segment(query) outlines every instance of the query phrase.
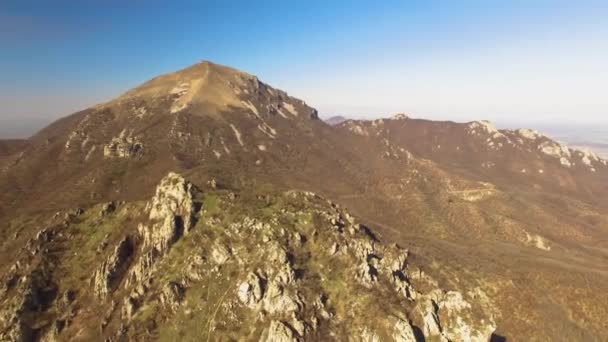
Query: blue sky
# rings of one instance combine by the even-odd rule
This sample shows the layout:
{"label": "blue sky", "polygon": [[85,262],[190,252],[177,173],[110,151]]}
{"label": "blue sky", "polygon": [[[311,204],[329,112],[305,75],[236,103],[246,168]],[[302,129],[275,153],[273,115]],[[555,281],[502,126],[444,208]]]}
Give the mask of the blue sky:
{"label": "blue sky", "polygon": [[379,117],[395,112],[407,112],[416,117],[458,120],[489,119],[507,125],[554,122],[608,123],[608,1],[512,0],[504,1],[273,1],[47,0],[2,0],[0,6],[0,123],[55,118],[112,98],[152,77],[204,60],[232,66],[259,76],[262,80],[305,100],[326,116],[336,114],[358,117]]}

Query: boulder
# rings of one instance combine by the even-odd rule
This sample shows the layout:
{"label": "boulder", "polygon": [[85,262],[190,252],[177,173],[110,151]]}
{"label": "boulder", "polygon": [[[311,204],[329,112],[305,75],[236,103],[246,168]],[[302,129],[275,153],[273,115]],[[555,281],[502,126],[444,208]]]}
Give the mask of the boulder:
{"label": "boulder", "polygon": [[238,299],[244,304],[250,307],[254,307],[262,298],[264,294],[264,290],[262,280],[257,274],[252,272],[248,274],[247,280],[240,284],[238,288]]}

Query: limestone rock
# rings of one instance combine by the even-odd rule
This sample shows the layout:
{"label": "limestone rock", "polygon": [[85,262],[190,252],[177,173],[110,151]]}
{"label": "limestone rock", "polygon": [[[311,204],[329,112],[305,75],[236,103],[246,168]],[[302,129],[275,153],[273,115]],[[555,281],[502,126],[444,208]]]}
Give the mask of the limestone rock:
{"label": "limestone rock", "polygon": [[271,243],[268,247],[269,260],[274,263],[283,264],[285,264],[289,262],[288,254],[287,254],[286,250],[275,241],[275,242]]}
{"label": "limestone rock", "polygon": [[356,256],[362,260],[368,261],[367,260],[370,255],[374,255],[375,251],[375,248],[373,243],[374,242],[367,239],[355,239],[352,244],[353,250]]}
{"label": "limestone rock", "polygon": [[158,186],[154,197],[147,207],[150,212],[149,216],[151,220],[162,220],[166,217],[172,215],[181,217],[185,230],[191,229],[194,222],[193,217],[195,212],[194,197],[198,190],[193,184],[186,180],[181,175],[171,172],[167,176],[163,178]]}
{"label": "limestone rock", "polygon": [[289,284],[293,283],[296,279],[296,274],[290,263],[284,264],[271,269],[269,273],[274,274],[274,280],[280,283],[285,284]]}
{"label": "limestone rock", "polygon": [[377,276],[378,274],[376,269],[367,262],[362,262],[357,269],[357,277],[363,284],[368,285],[369,285],[377,281]]}
{"label": "limestone rock", "polygon": [[313,304],[314,307],[318,313],[319,313],[321,318],[325,319],[329,319],[333,316],[326,309],[325,305],[327,300],[327,298],[324,294],[320,294],[315,300]]}
{"label": "limestone rock", "polygon": [[291,326],[298,336],[305,336],[307,332],[309,329],[308,325],[304,322],[298,319],[296,315],[294,314],[293,313],[291,322]]}
{"label": "limestone rock", "polygon": [[156,190],[155,195],[145,208],[149,211],[149,219],[154,223],[150,226],[141,224],[138,229],[144,240],[143,249],[153,247],[163,254],[167,251],[171,245],[192,228],[195,222],[196,206],[194,202],[194,197],[198,190],[181,176],[172,172],[162,179]]}
{"label": "limestone rock", "polygon": [[216,243],[213,247],[211,254],[211,258],[216,264],[221,265],[225,263],[231,258],[232,254],[231,250],[226,246],[225,245],[220,243]]}
{"label": "limestone rock", "polygon": [[182,235],[182,227],[179,218],[172,216],[166,216],[162,221],[150,226],[142,224],[138,225],[138,232],[143,238],[143,243],[142,248],[144,249],[153,248],[162,254],[168,251],[171,245],[173,245]]}
{"label": "limestone rock", "polygon": [[180,305],[184,298],[185,291],[182,285],[178,283],[174,282],[170,282],[163,287],[159,300],[161,304],[173,310],[174,310]]}
{"label": "limestone rock", "polygon": [[103,153],[105,158],[131,158],[143,155],[144,146],[142,142],[136,137],[131,136],[127,136],[124,130],[120,135],[120,136],[112,138],[112,140],[107,144],[104,147]]}
{"label": "limestone rock", "polygon": [[121,274],[124,272],[128,265],[128,261],[133,252],[133,247],[130,240],[127,236],[117,245],[113,252],[102,264],[96,271],[94,275],[94,293],[100,298],[106,298],[111,291],[116,287],[117,283],[120,279]]}
{"label": "limestone rock", "polygon": [[154,269],[154,265],[156,261],[159,257],[159,253],[156,249],[152,249],[143,254],[138,260],[132,268],[129,273],[129,275],[125,284],[125,287],[129,287],[140,283],[150,276]]}
{"label": "limestone rock", "polygon": [[472,308],[471,304],[465,300],[460,292],[454,291],[448,291],[441,296],[438,301],[438,308],[442,318],[441,324],[442,334],[447,339],[455,341],[463,341],[480,342],[489,340],[496,327],[492,320],[483,320],[476,324],[464,319],[466,312]]}
{"label": "limestone rock", "polygon": [[269,283],[267,290],[264,296],[263,305],[264,310],[272,314],[285,313],[293,313],[300,310],[303,305],[297,296],[290,295],[281,284],[273,281]]}
{"label": "limestone rock", "polygon": [[131,320],[133,317],[138,308],[138,304],[135,298],[134,298],[130,296],[124,299],[121,313],[122,315],[122,319],[127,322]]}
{"label": "limestone rock", "polygon": [[267,336],[264,342],[293,342],[298,340],[295,335],[292,329],[284,323],[279,321],[273,320],[270,325]]}
{"label": "limestone rock", "polygon": [[264,294],[264,290],[262,280],[257,274],[251,272],[248,276],[246,281],[240,284],[238,288],[238,297],[241,302],[246,305],[250,307],[254,307],[262,298]]}
{"label": "limestone rock", "polygon": [[10,297],[3,301],[0,307],[0,341],[31,341],[34,337],[36,332],[30,321],[24,318],[32,315],[35,312],[40,312],[48,308],[52,299],[56,293],[56,286],[52,282],[51,276],[44,266],[39,269],[36,269],[21,277],[18,282],[15,289],[15,295]]}
{"label": "limestone rock", "polygon": [[416,342],[416,338],[413,330],[411,326],[407,321],[403,320],[398,320],[394,327],[394,331],[393,336],[395,342]]}
{"label": "limestone rock", "polygon": [[422,313],[423,317],[423,332],[426,337],[432,336],[440,336],[442,331],[436,311],[436,305],[434,301],[428,299],[423,305]]}
{"label": "limestone rock", "polygon": [[381,342],[380,336],[374,331],[373,331],[366,327],[361,333],[360,337],[360,341],[365,342]]}

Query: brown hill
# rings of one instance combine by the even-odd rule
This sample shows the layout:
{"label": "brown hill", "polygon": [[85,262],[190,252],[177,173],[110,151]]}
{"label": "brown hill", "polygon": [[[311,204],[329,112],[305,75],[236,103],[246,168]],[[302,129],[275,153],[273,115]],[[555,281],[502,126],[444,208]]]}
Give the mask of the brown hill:
{"label": "brown hill", "polygon": [[[607,187],[608,169],[605,161],[591,154],[574,151],[530,130],[498,131],[487,122],[459,123],[418,120],[399,115],[389,119],[369,121],[347,121],[333,128],[318,119],[316,111],[305,103],[263,83],[254,76],[205,61],[172,74],[160,76],[114,100],[61,119],[29,139],[23,153],[7,157],[0,166],[0,213],[5,223],[1,253],[3,275],[20,259],[13,253],[49,225],[45,218],[81,207],[88,213],[109,201],[127,201],[132,211],[125,216],[137,221],[144,211],[136,204],[151,198],[157,184],[171,171],[180,173],[201,188],[212,184],[221,191],[248,196],[273,198],[290,189],[312,191],[348,208],[385,245],[396,243],[409,249],[414,262],[445,291],[482,291],[475,297],[474,317],[490,317],[497,327],[495,335],[515,340],[599,340],[607,334],[608,305],[601,297],[608,285]],[[79,248],[107,233],[114,237],[117,249],[124,229],[137,239],[146,239],[129,221],[105,221],[86,216],[78,223],[64,222],[72,237],[57,243],[42,241],[40,247],[70,253],[83,253]],[[78,282],[64,282],[75,275],[67,262],[64,271],[44,278],[59,288],[61,293],[92,279],[82,276]],[[247,201],[238,203],[235,216],[244,211],[262,215],[265,210]],[[162,250],[180,263],[193,252],[189,241],[179,252]],[[95,238],[68,227],[106,226]],[[175,317],[150,317],[150,332],[157,337],[154,325],[170,324]],[[313,336],[347,335],[355,333],[336,330]],[[92,258],[80,267],[95,269],[100,261]],[[93,314],[76,319],[90,328]],[[326,260],[313,262],[305,267],[327,267]],[[91,310],[109,309],[110,299]],[[112,298],[123,301],[125,293],[110,294]],[[8,291],[2,301],[14,300],[13,292]],[[191,292],[203,285],[182,286]],[[89,310],[84,301],[78,301],[81,310]],[[131,289],[120,276],[120,287]],[[120,320],[120,316],[109,314],[111,320]],[[289,214],[289,206],[277,212]]]}
{"label": "brown hill", "polygon": [[8,139],[4,140],[0,140],[0,158],[16,153],[25,148],[26,144],[26,140],[18,139]]}
{"label": "brown hill", "polygon": [[598,156],[590,152],[572,149],[549,138],[535,131],[527,129],[511,130],[499,130],[486,120],[467,123],[439,122],[415,119],[399,116],[398,119],[387,120],[361,121],[351,120],[341,124],[340,128],[386,145],[385,151],[390,154],[392,149],[404,148],[415,155],[445,166],[450,172],[511,187],[532,188],[550,192],[566,193],[573,196],[578,196],[605,206],[608,192],[608,186],[604,181],[608,176],[608,163]]}

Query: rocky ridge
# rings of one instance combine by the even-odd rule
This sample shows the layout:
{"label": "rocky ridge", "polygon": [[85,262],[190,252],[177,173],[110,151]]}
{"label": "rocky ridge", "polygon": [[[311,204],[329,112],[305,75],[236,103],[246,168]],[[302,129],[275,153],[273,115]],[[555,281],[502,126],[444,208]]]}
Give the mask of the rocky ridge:
{"label": "rocky ridge", "polygon": [[[88,340],[104,339],[167,340],[207,337],[257,340],[273,331],[288,338],[307,339],[330,336],[388,340],[400,330],[409,337],[408,324],[417,337],[435,333],[430,341],[462,334],[478,335],[495,325],[497,338],[602,341],[608,309],[601,296],[606,285],[607,168],[593,154],[567,148],[533,130],[499,130],[487,122],[458,123],[421,120],[404,115],[370,121],[349,121],[333,127],[318,120],[315,109],[248,74],[211,63],[202,63],[156,78],[114,100],[61,119],[26,141],[18,151],[0,159],[0,245],[3,313],[2,332],[12,338]],[[319,204],[322,212],[331,211],[323,198],[330,198],[373,229],[372,248],[343,247],[367,235],[364,230],[351,235],[348,229],[317,242],[304,220],[321,232],[333,231],[333,222],[309,207]],[[389,241],[408,247],[406,267],[396,279],[383,265],[383,260],[395,259]],[[308,190],[321,195],[303,203],[304,191],[288,201],[288,189]],[[325,319],[322,309],[308,310],[322,293],[321,306],[332,318]],[[226,322],[240,322],[243,329],[230,333]],[[300,224],[284,212],[303,211]],[[357,294],[356,301],[338,294],[347,290]],[[287,240],[279,230],[299,232]],[[349,270],[330,277],[327,270]],[[378,317],[400,318],[379,324]],[[320,324],[312,331],[312,313]],[[285,305],[297,318],[278,309]],[[177,172],[162,184],[169,171]],[[458,329],[458,316],[466,323]],[[250,220],[261,229],[249,228]]]}
{"label": "rocky ridge", "polygon": [[[112,230],[104,239],[98,253],[106,257],[100,262],[98,256],[82,267],[95,270],[91,279],[96,299],[95,309],[105,313],[99,326],[90,321],[83,306],[88,297],[76,286],[68,288],[59,276],[38,271],[25,260],[16,262],[11,276],[3,278],[2,337],[17,341],[67,339],[95,339],[99,328],[106,340],[144,340],[175,336],[219,339],[247,337],[267,341],[331,340],[340,338],[416,341],[423,336],[448,341],[486,341],[495,329],[495,310],[490,302],[481,303],[471,291],[442,290],[434,279],[417,266],[411,265],[408,250],[384,244],[366,227],[344,209],[334,203],[309,192],[292,191],[275,196],[259,195],[253,199],[249,195],[211,190],[202,192],[178,174],[170,173],[160,183],[153,198],[145,204],[135,205],[124,203],[113,211],[88,209],[65,221],[58,232],[44,230],[23,250],[29,254],[43,253],[50,245],[63,243],[59,236],[67,234],[73,227],[108,220],[117,215],[142,218],[143,222],[130,229]],[[54,317],[55,324],[30,321],[24,313],[34,310],[47,317]],[[203,324],[203,331],[189,331],[189,324]],[[59,295],[43,295],[49,286]],[[71,246],[71,253],[79,253],[78,246]],[[59,309],[68,306],[69,317]],[[170,324],[175,318],[184,324]]]}

